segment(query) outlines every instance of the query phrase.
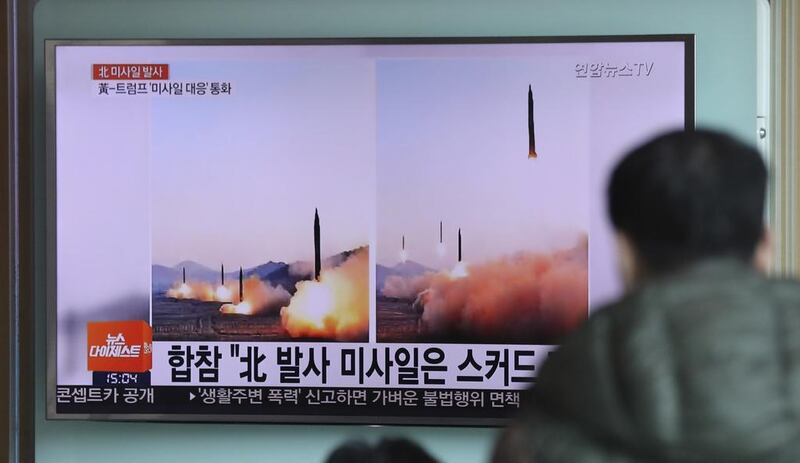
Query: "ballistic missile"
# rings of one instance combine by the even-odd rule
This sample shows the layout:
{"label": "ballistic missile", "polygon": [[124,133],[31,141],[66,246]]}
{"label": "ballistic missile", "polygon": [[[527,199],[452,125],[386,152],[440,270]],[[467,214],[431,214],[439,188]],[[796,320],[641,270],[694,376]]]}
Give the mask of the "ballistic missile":
{"label": "ballistic missile", "polygon": [[182,281],[184,285],[186,282],[186,276],[185,267],[183,267],[182,270]]}
{"label": "ballistic missile", "polygon": [[461,262],[462,260],[462,249],[461,242],[462,244],[461,235],[461,230],[459,227],[458,232],[458,262]]}
{"label": "ballistic missile", "polygon": [[314,280],[319,281],[321,270],[321,261],[320,238],[320,227],[318,211],[319,210],[315,209],[314,228],[314,257],[315,255]]}
{"label": "ballistic missile", "polygon": [[440,221],[440,237],[439,243],[442,244],[443,242],[442,224],[442,221]]}
{"label": "ballistic missile", "polygon": [[221,280],[221,286],[224,286],[225,282],[224,275],[224,264],[221,264],[221,274],[220,272]]}
{"label": "ballistic missile", "polygon": [[528,158],[537,158],[537,154],[535,148],[535,141],[534,118],[534,105],[531,85],[529,85],[528,102],[528,121],[529,143],[529,151]]}
{"label": "ballistic missile", "polygon": [[405,263],[408,258],[408,255],[405,250],[405,235],[401,235],[401,250],[399,256],[401,263]]}
{"label": "ballistic missile", "polygon": [[243,271],[241,266],[240,265],[239,280],[239,303],[243,302],[243,295],[244,297],[243,290]]}

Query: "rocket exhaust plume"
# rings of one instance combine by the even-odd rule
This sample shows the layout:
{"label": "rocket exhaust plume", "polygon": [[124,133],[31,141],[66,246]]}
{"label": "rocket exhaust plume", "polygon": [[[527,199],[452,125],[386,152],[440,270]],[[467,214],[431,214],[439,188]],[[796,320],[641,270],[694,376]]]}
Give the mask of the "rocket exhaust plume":
{"label": "rocket exhaust plume", "polygon": [[192,298],[194,293],[191,286],[186,284],[186,277],[185,266],[182,269],[182,283],[168,290],[167,295],[169,297],[184,299]]}
{"label": "rocket exhaust plume", "polygon": [[280,311],[282,325],[292,338],[314,337],[344,341],[367,341],[369,329],[369,248],[361,248],[352,254],[337,267],[323,269],[319,280],[307,280],[298,282],[296,286],[297,290],[289,302]]}
{"label": "rocket exhaust plume", "polygon": [[459,227],[458,232],[458,260],[456,264],[453,269],[449,273],[449,278],[456,279],[463,278],[469,275],[469,271],[466,262],[462,262],[462,247],[461,230]]}
{"label": "rocket exhaust plume", "polygon": [[220,285],[217,287],[215,292],[216,300],[222,302],[231,302],[231,290],[225,286],[224,264],[221,264],[220,273]]}
{"label": "rocket exhaust plume", "polygon": [[404,263],[408,259],[408,255],[405,249],[405,237],[406,236],[402,235],[401,240],[400,260]]}
{"label": "rocket exhaust plume", "polygon": [[528,157],[529,159],[536,158],[538,156],[536,152],[535,143],[534,115],[534,105],[532,93],[532,88],[529,84],[528,103],[528,122],[529,144],[529,152]]}
{"label": "rocket exhaust plume", "polygon": [[262,281],[254,274],[242,281],[239,290],[244,295],[237,298],[236,290],[237,282],[232,282],[223,288],[227,297],[223,299],[218,298],[217,301],[222,302],[238,300],[238,303],[229,302],[221,305],[219,312],[223,314],[254,315],[279,312],[281,307],[287,304],[291,297],[290,293],[281,286],[273,286],[268,282]]}
{"label": "rocket exhaust plume", "polygon": [[319,210],[315,209],[314,228],[314,254],[315,258],[314,275],[314,280],[319,281],[320,277],[322,263],[321,262],[321,254],[320,231],[320,227],[318,211]]}
{"label": "rocket exhaust plume", "polygon": [[174,286],[167,291],[167,297],[178,299],[208,302],[222,302],[219,311],[224,314],[230,314],[253,315],[278,311],[283,306],[290,300],[291,296],[282,286],[272,286],[269,282],[261,281],[256,275],[245,279],[243,278],[238,282],[234,280],[226,284],[215,287],[214,283],[203,281],[192,281],[182,284],[176,282]]}

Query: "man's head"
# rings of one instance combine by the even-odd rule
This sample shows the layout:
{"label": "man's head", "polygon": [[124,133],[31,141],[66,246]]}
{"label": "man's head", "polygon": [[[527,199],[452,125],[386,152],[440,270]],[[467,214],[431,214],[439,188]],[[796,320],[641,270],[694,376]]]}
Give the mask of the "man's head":
{"label": "man's head", "polygon": [[768,244],[763,219],[767,173],[766,168],[758,153],[752,148],[728,136],[713,131],[700,130],[692,132],[673,132],[658,137],[633,150],[614,168],[608,190],[609,209],[611,220],[617,232],[623,273],[629,283],[641,277],[666,273],[700,260],[715,257],[734,257],[764,268],[768,259]]}

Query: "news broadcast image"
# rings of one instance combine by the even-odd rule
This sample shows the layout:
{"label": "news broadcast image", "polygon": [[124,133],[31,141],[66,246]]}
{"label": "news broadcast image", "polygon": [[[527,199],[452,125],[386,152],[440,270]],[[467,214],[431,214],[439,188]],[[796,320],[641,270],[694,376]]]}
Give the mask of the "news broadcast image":
{"label": "news broadcast image", "polygon": [[51,43],[53,92],[54,242],[56,252],[50,333],[55,373],[48,390],[49,418],[153,419],[390,424],[499,424],[515,413],[541,364],[562,338],[621,290],[604,200],[607,176],[625,150],[659,131],[686,126],[687,41],[660,40],[436,44],[276,44],[256,43],[176,44],[93,42]]}

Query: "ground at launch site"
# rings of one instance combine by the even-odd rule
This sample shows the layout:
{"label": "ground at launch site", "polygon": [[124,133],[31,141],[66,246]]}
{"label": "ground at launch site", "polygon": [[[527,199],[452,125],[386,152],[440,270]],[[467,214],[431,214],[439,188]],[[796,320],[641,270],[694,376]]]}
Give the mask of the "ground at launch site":
{"label": "ground at launch site", "polygon": [[423,341],[419,328],[420,324],[420,316],[416,312],[412,310],[410,302],[403,300],[378,296],[376,305],[378,325],[377,326],[377,336],[379,342],[414,342]]}
{"label": "ground at launch site", "polygon": [[283,329],[279,313],[256,315],[222,314],[220,310],[221,302],[178,299],[168,297],[162,294],[153,296],[153,337],[155,341],[278,341],[292,340],[287,332]]}

